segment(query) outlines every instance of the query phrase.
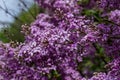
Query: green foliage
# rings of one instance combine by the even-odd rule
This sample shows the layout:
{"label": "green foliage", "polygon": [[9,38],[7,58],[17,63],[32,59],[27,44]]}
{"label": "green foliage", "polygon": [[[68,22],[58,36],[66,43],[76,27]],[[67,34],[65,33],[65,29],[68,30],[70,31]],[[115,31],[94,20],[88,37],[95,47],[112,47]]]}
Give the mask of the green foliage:
{"label": "green foliage", "polygon": [[95,55],[97,56],[88,55],[92,57],[88,57],[88,56],[83,58],[83,60],[81,63],[77,63],[79,64],[78,69],[78,70],[83,73],[81,73],[84,77],[88,78],[88,76],[91,77],[91,75],[89,75],[94,73],[87,74],[89,73],[84,73],[85,70],[90,70],[94,72],[102,72],[100,71],[105,72],[107,71],[106,66],[106,65],[111,59],[106,55],[104,50],[101,46],[96,43],[97,44],[93,44],[94,48],[95,46],[96,51]]}
{"label": "green foliage", "polygon": [[55,79],[60,80],[61,80],[60,74],[55,70],[51,70],[50,74],[48,74],[49,80],[51,80],[55,78]]}
{"label": "green foliage", "polygon": [[89,0],[79,0],[78,3],[79,4],[84,4],[84,5],[89,3]]}
{"label": "green foliage", "polygon": [[103,11],[92,9],[88,10],[90,9],[84,9],[82,13],[82,14],[88,16],[86,17],[91,17],[95,19],[95,22],[102,22],[103,20],[104,19],[100,16],[102,12]]}

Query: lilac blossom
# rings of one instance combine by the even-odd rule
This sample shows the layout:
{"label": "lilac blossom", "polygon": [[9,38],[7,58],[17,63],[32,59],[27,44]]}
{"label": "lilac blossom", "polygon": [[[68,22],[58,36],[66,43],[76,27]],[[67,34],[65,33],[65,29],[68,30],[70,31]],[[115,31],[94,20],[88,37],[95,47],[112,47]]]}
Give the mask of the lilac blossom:
{"label": "lilac blossom", "polygon": [[[25,39],[24,43],[17,45],[19,46],[14,46],[15,44],[8,43],[6,44],[0,42],[0,77],[1,75],[4,80],[56,80],[59,78],[62,80],[120,80],[120,66],[119,68],[120,62],[120,37],[119,14],[119,10],[116,10],[112,11],[113,9],[117,9],[116,5],[117,6],[119,6],[119,0],[111,1],[105,0],[101,0],[100,3],[102,9],[106,9],[113,8],[110,12],[106,11],[108,19],[106,23],[101,21],[101,23],[98,22],[92,19],[92,20],[85,15],[80,14],[83,8],[87,8],[86,7],[78,4],[78,0],[36,0],[39,6],[45,9],[45,13],[41,13],[37,16],[36,20],[32,23],[31,23],[30,27],[25,25],[23,27],[22,25],[23,31],[22,31],[25,35]],[[93,59],[100,54],[98,50],[98,45],[104,49],[102,53],[108,57],[112,58],[110,62],[105,63],[105,64],[108,68],[108,69],[106,73],[101,71],[101,72],[96,73],[96,72],[90,77],[86,77],[86,75],[84,75],[85,69],[82,73],[78,68],[82,65],[82,64],[83,63],[85,58],[93,58]],[[89,9],[94,8],[98,8],[98,11],[100,8],[94,4],[97,2],[95,0],[88,2],[91,4]],[[85,73],[93,73],[93,72],[89,70],[85,70],[89,71]],[[56,73],[54,74],[54,76],[52,72]]]}

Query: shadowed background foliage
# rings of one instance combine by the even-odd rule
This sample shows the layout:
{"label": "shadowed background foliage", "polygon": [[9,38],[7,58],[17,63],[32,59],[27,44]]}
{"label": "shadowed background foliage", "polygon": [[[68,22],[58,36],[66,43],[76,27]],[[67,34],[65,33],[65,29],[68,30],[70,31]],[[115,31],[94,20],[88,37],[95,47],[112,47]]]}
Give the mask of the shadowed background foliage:
{"label": "shadowed background foliage", "polygon": [[[28,3],[22,2],[22,0],[20,0],[22,5],[24,6],[22,10],[17,16],[12,14],[9,10],[3,10],[7,12],[5,13],[13,17],[14,18],[14,22],[8,24],[7,23],[6,21],[5,25],[4,27],[4,24],[0,31],[0,40],[6,43],[7,42],[13,41],[18,42],[23,42],[24,40],[24,36],[21,32],[21,26],[25,24],[29,26],[31,23],[32,22],[35,20],[37,15],[41,12],[43,12],[43,10],[39,8],[37,4],[35,3],[31,3],[33,4],[29,7],[28,8],[26,4]],[[6,25],[7,24],[7,27]]]}

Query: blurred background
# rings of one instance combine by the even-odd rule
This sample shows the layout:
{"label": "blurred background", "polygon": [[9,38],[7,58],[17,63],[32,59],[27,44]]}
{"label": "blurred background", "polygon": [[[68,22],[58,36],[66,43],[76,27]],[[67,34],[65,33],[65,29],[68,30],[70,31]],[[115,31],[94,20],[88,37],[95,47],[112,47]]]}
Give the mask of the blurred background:
{"label": "blurred background", "polygon": [[38,15],[38,13],[42,12],[42,9],[39,8],[34,1],[35,0],[0,0],[0,41],[2,41],[6,43],[12,41],[18,42],[22,42],[24,41],[24,37],[22,33],[20,32],[21,30],[21,26],[25,24],[27,24],[29,26],[31,22],[35,20],[37,15]]}

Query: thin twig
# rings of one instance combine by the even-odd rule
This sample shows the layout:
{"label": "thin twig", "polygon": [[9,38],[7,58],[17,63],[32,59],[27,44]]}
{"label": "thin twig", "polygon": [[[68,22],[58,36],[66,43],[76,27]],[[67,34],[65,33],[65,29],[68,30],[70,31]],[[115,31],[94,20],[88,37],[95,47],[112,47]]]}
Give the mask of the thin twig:
{"label": "thin twig", "polygon": [[23,0],[20,0],[20,1],[23,5],[29,12],[33,18],[34,19],[36,19],[36,17],[34,17],[34,16],[31,11],[30,11],[28,7]]}

